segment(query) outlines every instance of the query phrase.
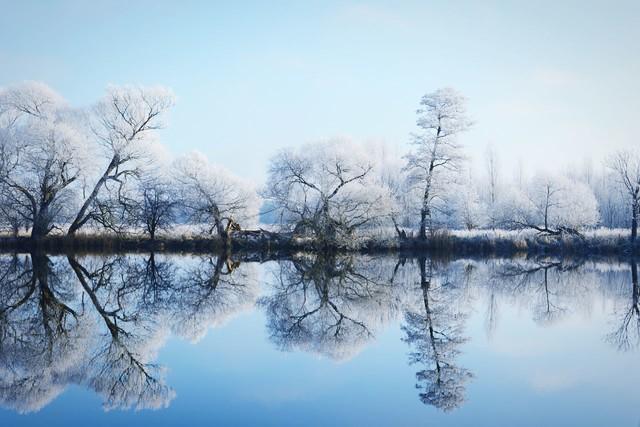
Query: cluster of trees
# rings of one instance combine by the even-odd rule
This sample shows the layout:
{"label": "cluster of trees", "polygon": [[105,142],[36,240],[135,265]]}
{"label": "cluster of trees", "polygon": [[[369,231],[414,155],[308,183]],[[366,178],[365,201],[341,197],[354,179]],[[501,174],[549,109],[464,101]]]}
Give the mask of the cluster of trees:
{"label": "cluster of trees", "polygon": [[232,231],[255,224],[262,204],[262,215],[294,235],[312,238],[328,245],[342,244],[363,233],[393,230],[402,238],[412,234],[422,239],[439,228],[478,229],[532,229],[548,235],[572,234],[593,226],[630,227],[635,241],[640,210],[640,153],[621,152],[609,158],[600,174],[591,167],[561,174],[539,173],[528,179],[521,175],[509,185],[501,174],[499,158],[491,149],[487,153],[485,173],[479,175],[470,168],[458,137],[473,125],[466,112],[466,98],[449,87],[424,95],[417,111],[417,132],[412,135],[412,149],[405,156],[391,156],[383,149],[371,149],[343,140],[322,141],[280,151],[271,160],[266,184],[260,192],[250,183],[209,162],[202,154],[190,153],[170,161],[155,137],[174,101],[170,90],[156,87],[109,86],[104,97],[88,109],[70,108],[63,98],[41,83],[27,83],[0,90],[0,225],[16,233],[23,227],[38,239],[58,228],[72,235],[89,224],[118,232],[144,231],[152,238],[175,223],[195,224],[226,239]]}
{"label": "cluster of trees", "polygon": [[[392,157],[379,147],[367,152],[364,147],[345,140],[332,140],[306,144],[301,147],[283,150],[271,159],[267,183],[261,195],[265,201],[265,210],[282,231],[314,238],[328,244],[350,241],[359,234],[384,233],[393,228],[401,238],[411,234],[424,238],[438,229],[531,229],[547,235],[575,234],[592,227],[631,228],[631,238],[635,241],[640,210],[640,153],[620,152],[607,160],[600,174],[588,169],[561,174],[539,173],[509,185],[500,173],[498,157],[492,152],[487,153],[487,173],[476,177],[466,162],[460,145],[455,142],[455,134],[468,126],[466,119],[461,119],[463,124],[452,125],[451,132],[438,131],[440,136],[429,134],[430,130],[415,137],[415,150],[405,156]],[[452,140],[439,141],[446,136]]]}
{"label": "cluster of trees", "polygon": [[156,233],[179,221],[203,224],[220,234],[226,233],[236,220],[248,221],[257,213],[258,199],[250,185],[219,166],[210,165],[207,159],[197,153],[191,153],[169,162],[156,138],[157,131],[162,128],[165,115],[175,102],[170,90],[158,87],[113,86],[108,88],[103,98],[90,108],[76,109],[69,107],[62,97],[45,85],[38,83],[26,83],[0,91],[0,209],[2,226],[16,233],[22,228],[30,230],[33,238],[40,238],[59,228],[72,236],[89,224],[118,232],[139,228],[154,238]]}
{"label": "cluster of trees", "polygon": [[466,99],[452,89],[441,89],[423,96],[417,114],[418,132],[412,135],[412,150],[404,156],[389,156],[384,149],[374,149],[364,154],[363,148],[349,142],[337,140],[308,144],[297,149],[285,149],[272,159],[264,197],[268,200],[276,213],[275,221],[288,231],[316,236],[335,243],[336,239],[354,238],[354,231],[394,229],[402,239],[411,233],[421,239],[441,228],[464,229],[530,229],[546,235],[579,234],[582,230],[599,226],[614,228],[630,227],[632,240],[636,239],[640,200],[640,152],[621,151],[603,163],[603,172],[597,173],[591,167],[559,173],[537,173],[527,179],[521,170],[517,179],[508,184],[501,172],[499,158],[491,148],[487,150],[485,172],[478,174],[467,161],[458,136],[472,126],[466,112]]}

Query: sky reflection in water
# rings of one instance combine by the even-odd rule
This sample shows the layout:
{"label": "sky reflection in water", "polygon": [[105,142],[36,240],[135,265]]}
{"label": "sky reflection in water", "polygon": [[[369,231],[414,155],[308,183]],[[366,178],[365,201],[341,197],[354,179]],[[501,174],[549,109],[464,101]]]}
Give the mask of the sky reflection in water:
{"label": "sky reflection in water", "polygon": [[629,262],[582,262],[574,260],[440,260],[357,256],[305,257],[263,264],[205,256],[126,255],[69,257],[37,255],[0,256],[0,424],[15,426],[85,423],[95,425],[301,425],[569,425],[638,425],[636,385],[640,376],[636,369],[640,309],[636,266]]}

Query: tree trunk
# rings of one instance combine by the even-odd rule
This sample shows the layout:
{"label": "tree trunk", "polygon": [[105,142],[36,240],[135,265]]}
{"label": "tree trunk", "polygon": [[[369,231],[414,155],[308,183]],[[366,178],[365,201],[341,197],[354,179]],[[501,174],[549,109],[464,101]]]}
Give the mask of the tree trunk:
{"label": "tree trunk", "polygon": [[214,204],[211,211],[213,215],[214,223],[214,227],[221,239],[223,244],[224,249],[229,247],[229,235],[226,230],[223,224],[223,219],[220,212],[219,208]]}
{"label": "tree trunk", "polygon": [[40,209],[35,216],[31,232],[31,238],[36,240],[45,237],[49,233],[50,229],[50,221],[48,217],[48,207],[45,206],[40,208]]}
{"label": "tree trunk", "polygon": [[636,240],[637,236],[638,218],[638,203],[637,201],[633,203],[632,210],[631,234],[631,243],[634,244]]}
{"label": "tree trunk", "polygon": [[392,220],[394,227],[399,239],[402,240],[406,240],[406,234],[405,230],[400,229],[395,218],[392,218]]}
{"label": "tree trunk", "polygon": [[[433,176],[433,172],[435,167],[433,158],[435,155],[435,148],[432,154],[432,159],[430,163],[428,175],[426,180],[422,203],[421,214],[421,218],[419,234],[419,238],[422,240],[426,240],[426,236],[427,220],[431,220],[430,196],[431,198],[431,188]],[[439,135],[440,130],[438,130]]]}
{"label": "tree trunk", "polygon": [[68,230],[67,234],[72,235],[87,222],[86,213],[90,206],[96,198],[100,190],[107,180],[112,171],[117,167],[120,161],[118,157],[114,156],[103,175],[96,184],[93,190],[82,206],[80,210]]}
{"label": "tree trunk", "polygon": [[419,238],[422,240],[426,240],[426,232],[427,224],[428,210],[423,208],[422,210],[421,208],[421,219],[419,233]]}

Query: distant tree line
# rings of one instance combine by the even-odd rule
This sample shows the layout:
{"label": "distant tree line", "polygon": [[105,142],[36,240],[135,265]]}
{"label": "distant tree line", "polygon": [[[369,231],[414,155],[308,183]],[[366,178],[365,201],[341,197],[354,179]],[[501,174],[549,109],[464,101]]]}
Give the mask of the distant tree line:
{"label": "distant tree line", "polygon": [[417,131],[411,135],[412,149],[404,155],[392,155],[382,146],[363,146],[339,139],[316,142],[282,150],[271,158],[266,185],[261,190],[194,151],[171,160],[156,137],[175,101],[170,90],[160,87],[110,86],[103,97],[89,108],[74,108],[45,84],[28,82],[0,90],[0,227],[17,235],[23,229],[37,239],[55,232],[73,235],[90,227],[121,233],[146,233],[151,239],[179,224],[193,225],[205,233],[227,239],[234,231],[255,226],[261,215],[277,225],[280,232],[317,241],[329,246],[350,242],[360,236],[396,234],[400,238],[426,239],[440,229],[530,229],[546,235],[578,234],[591,227],[631,228],[631,240],[637,239],[637,225],[640,212],[640,151],[622,151],[614,154],[598,168],[590,166],[554,174],[544,173],[508,180],[503,176],[498,155],[491,148],[487,150],[484,173],[472,172],[458,137],[473,125],[466,112],[466,98],[449,87],[422,96],[417,114]]}

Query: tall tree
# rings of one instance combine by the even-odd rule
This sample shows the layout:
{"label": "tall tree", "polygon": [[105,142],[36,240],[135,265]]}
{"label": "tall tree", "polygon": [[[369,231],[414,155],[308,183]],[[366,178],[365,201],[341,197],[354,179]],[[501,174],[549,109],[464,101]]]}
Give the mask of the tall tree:
{"label": "tall tree", "polygon": [[454,89],[444,88],[423,96],[420,103],[420,107],[417,111],[417,125],[420,129],[419,133],[413,135],[414,150],[406,156],[407,162],[406,169],[410,172],[412,181],[417,184],[421,191],[421,201],[419,235],[420,239],[426,239],[426,230],[431,224],[432,214],[434,201],[443,196],[442,188],[447,172],[458,172],[463,158],[461,145],[457,140],[458,135],[469,128],[471,124],[466,113],[466,99]]}
{"label": "tall tree", "polygon": [[490,225],[492,229],[496,228],[496,206],[498,199],[499,176],[500,172],[499,166],[500,166],[498,157],[493,147],[490,144],[487,148],[485,158],[486,162],[488,186],[488,213]]}
{"label": "tall tree", "polygon": [[61,97],[45,85],[40,83],[29,82],[9,88],[0,92],[0,199],[3,205],[0,210],[5,213],[14,230],[21,224],[31,228],[31,236],[36,239],[47,235],[62,219],[68,209],[73,188],[77,182],[87,161],[85,153],[86,147]]}
{"label": "tall tree", "polygon": [[150,139],[154,132],[162,127],[162,116],[173,104],[173,96],[168,89],[160,87],[139,87],[125,86],[119,87],[113,86],[108,88],[106,96],[94,107],[91,117],[91,133],[101,147],[106,163],[105,169],[94,184],[92,190],[84,201],[68,230],[68,234],[73,235],[85,224],[97,216],[93,209],[100,193],[109,182],[115,183],[117,188],[121,188],[128,177],[138,175],[141,162],[150,155],[151,148]]}

